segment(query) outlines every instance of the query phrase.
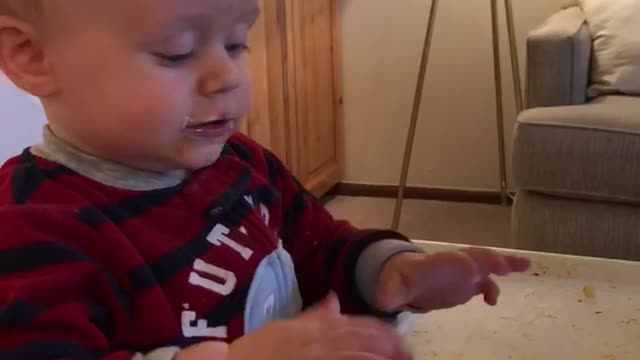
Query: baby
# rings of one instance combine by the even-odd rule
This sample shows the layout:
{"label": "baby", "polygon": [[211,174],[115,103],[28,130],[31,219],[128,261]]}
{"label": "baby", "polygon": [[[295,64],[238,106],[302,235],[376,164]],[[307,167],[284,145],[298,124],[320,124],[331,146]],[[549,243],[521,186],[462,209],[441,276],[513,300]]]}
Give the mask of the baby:
{"label": "baby", "polygon": [[[391,320],[402,311],[426,312],[461,305],[481,294],[488,304],[496,304],[499,290],[491,276],[527,270],[529,261],[479,249],[424,255],[402,235],[389,231],[364,231],[334,219],[301,186],[274,155],[236,131],[249,106],[250,88],[247,73],[247,36],[259,14],[258,0],[56,0],[0,0],[0,68],[13,83],[41,100],[48,118],[42,142],[7,162],[0,172],[0,359],[229,359],[233,360],[320,359],[409,359],[395,331],[382,320]],[[19,125],[22,119],[2,119]]]}

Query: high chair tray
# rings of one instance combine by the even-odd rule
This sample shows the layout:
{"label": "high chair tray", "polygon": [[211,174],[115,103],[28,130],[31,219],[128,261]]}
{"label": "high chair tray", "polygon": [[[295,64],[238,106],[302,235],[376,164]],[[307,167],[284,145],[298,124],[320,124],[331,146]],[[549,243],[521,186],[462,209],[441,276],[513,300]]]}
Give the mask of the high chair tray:
{"label": "high chair tray", "polygon": [[[557,359],[596,360],[640,360],[640,263],[612,260],[498,249],[506,253],[527,256],[533,261],[534,266],[527,274],[498,279],[502,292],[499,305],[494,308],[487,306],[479,299],[474,300],[471,304],[451,310],[435,312],[425,315],[413,315],[410,319],[411,327],[408,333],[408,340],[417,360],[437,359],[452,360],[462,359],[477,360],[552,360]],[[457,245],[417,241],[429,252],[458,249]]]}

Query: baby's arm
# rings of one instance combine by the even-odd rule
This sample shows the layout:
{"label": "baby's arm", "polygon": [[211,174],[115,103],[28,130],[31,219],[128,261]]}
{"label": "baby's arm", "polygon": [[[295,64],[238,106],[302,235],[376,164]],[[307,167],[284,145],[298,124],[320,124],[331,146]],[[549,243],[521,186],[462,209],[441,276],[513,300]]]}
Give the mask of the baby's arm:
{"label": "baby's arm", "polygon": [[280,195],[281,219],[279,227],[284,246],[293,258],[302,295],[306,306],[321,300],[331,291],[337,292],[344,312],[354,314],[376,314],[382,316],[391,315],[378,312],[371,306],[378,276],[383,264],[394,255],[402,252],[418,250],[403,236],[393,231],[373,231],[357,229],[347,222],[335,220],[317,200],[303,188],[276,156],[244,136],[237,136],[230,143],[231,148],[267,179]]}
{"label": "baby's arm", "polygon": [[385,318],[395,316],[378,311],[372,306],[376,283],[383,264],[390,258],[398,253],[418,250],[402,235],[392,231],[378,231],[357,229],[347,222],[335,220],[324,207],[291,176],[286,173],[281,179],[281,189],[285,214],[285,223],[282,235],[285,247],[289,250],[294,260],[303,297],[307,304],[325,296],[328,291],[336,292],[346,313],[357,314],[371,314]]}
{"label": "baby's arm", "polygon": [[[177,348],[160,349],[146,354],[135,354],[121,348],[117,350],[113,348],[112,337],[126,327],[130,311],[127,296],[119,287],[113,276],[94,256],[78,249],[77,243],[105,240],[91,229],[75,223],[69,213],[26,205],[0,208],[0,359],[6,360],[19,359],[90,359],[123,360],[171,360],[179,353]],[[186,352],[184,360],[197,359]],[[224,359],[225,357],[207,356],[210,360]]]}
{"label": "baby's arm", "polygon": [[0,308],[4,309],[0,318],[0,359],[105,358],[111,360],[130,359],[132,355],[125,351],[111,351],[107,333],[114,330],[112,327],[126,317],[126,298],[119,294],[113,277],[89,256],[73,247],[73,242],[81,239],[85,241],[99,240],[94,232],[81,227],[62,211],[54,212],[32,205],[0,207]]}

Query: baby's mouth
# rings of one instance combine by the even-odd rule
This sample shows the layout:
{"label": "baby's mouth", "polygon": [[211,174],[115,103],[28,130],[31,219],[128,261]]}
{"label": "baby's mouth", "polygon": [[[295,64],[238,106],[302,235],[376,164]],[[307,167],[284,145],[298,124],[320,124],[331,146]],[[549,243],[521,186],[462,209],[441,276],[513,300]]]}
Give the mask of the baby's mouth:
{"label": "baby's mouth", "polygon": [[232,119],[217,119],[219,120],[214,120],[196,123],[187,123],[186,128],[194,129],[201,128],[211,128],[224,127],[227,123],[232,121]]}
{"label": "baby's mouth", "polygon": [[199,122],[195,122],[191,121],[186,123],[185,131],[188,135],[194,138],[206,140],[210,140],[225,139],[230,136],[235,130],[235,119],[231,118],[223,118],[214,120]]}

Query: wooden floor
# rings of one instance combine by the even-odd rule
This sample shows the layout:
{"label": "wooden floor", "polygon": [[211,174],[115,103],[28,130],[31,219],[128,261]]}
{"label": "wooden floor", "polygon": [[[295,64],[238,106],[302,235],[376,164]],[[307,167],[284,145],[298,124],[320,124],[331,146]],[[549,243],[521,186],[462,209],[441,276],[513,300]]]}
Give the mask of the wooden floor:
{"label": "wooden floor", "polygon": [[[406,200],[404,207],[400,231],[413,239],[507,248],[511,247],[510,225],[511,221],[511,208],[492,205],[416,200]],[[395,200],[391,199],[358,197],[344,197],[340,196],[327,200],[327,209],[337,218],[349,220],[358,227],[371,228],[388,228],[391,222]]]}

